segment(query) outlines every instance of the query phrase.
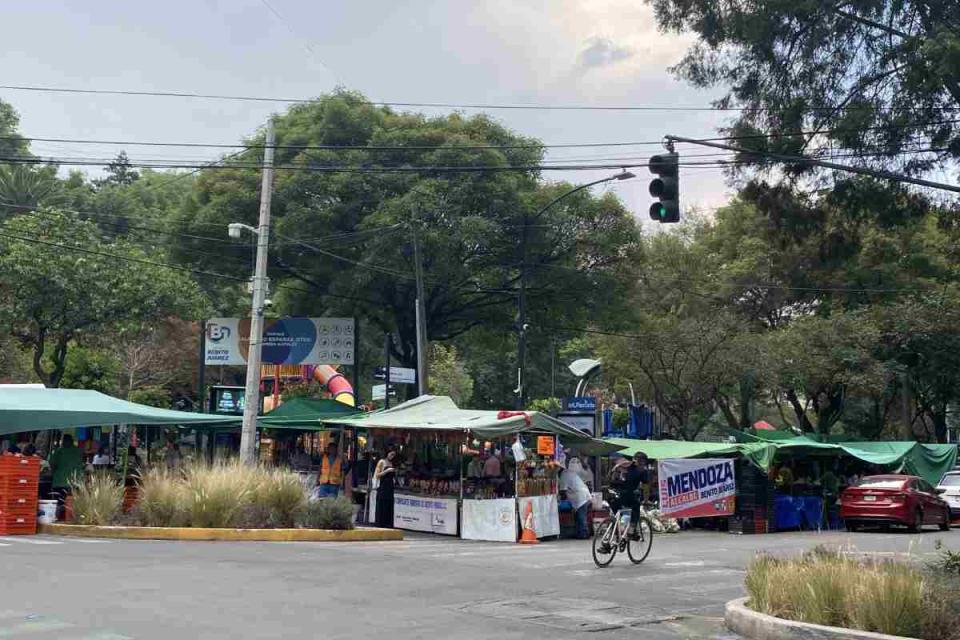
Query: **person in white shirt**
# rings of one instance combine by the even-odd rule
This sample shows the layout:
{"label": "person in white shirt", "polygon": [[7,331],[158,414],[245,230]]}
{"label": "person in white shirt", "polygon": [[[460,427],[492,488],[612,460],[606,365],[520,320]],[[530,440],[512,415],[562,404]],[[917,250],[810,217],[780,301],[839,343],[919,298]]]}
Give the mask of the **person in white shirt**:
{"label": "person in white shirt", "polygon": [[97,451],[92,460],[92,465],[95,467],[105,467],[111,465],[112,461],[104,446],[100,446]]}
{"label": "person in white shirt", "polygon": [[565,468],[561,474],[559,484],[559,488],[565,492],[574,509],[577,533],[577,539],[589,539],[589,532],[587,524],[587,518],[590,501],[590,492],[583,480],[575,471]]}

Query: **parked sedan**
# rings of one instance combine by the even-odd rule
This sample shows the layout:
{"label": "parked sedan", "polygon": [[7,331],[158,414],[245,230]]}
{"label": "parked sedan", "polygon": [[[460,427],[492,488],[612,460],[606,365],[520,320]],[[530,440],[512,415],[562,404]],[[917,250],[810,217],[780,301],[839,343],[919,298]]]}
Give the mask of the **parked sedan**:
{"label": "parked sedan", "polygon": [[857,486],[846,488],[841,495],[841,515],[849,531],[856,531],[861,525],[878,524],[895,524],[906,525],[914,531],[920,531],[925,524],[937,524],[942,531],[950,528],[950,508],[931,485],[923,479],[915,476],[890,474],[864,477]]}
{"label": "parked sedan", "polygon": [[941,494],[950,507],[951,515],[953,519],[960,518],[960,471],[952,471],[945,473],[937,487],[938,494]]}

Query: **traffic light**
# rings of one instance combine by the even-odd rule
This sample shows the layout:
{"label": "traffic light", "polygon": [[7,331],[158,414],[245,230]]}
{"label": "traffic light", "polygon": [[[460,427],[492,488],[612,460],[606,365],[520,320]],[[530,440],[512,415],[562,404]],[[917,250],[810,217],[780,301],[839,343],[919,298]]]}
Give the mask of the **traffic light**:
{"label": "traffic light", "polygon": [[650,195],[656,197],[659,201],[651,204],[649,212],[651,219],[663,223],[674,223],[680,221],[678,172],[679,162],[679,154],[671,151],[667,153],[651,157],[648,164],[650,171],[658,176],[651,181],[649,187]]}

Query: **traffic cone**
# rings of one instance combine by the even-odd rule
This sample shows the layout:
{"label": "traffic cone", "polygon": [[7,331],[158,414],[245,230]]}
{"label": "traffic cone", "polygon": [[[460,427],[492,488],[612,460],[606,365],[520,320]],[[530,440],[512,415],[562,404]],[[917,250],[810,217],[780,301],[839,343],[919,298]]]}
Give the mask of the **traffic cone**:
{"label": "traffic cone", "polygon": [[535,532],[533,518],[532,503],[528,502],[523,522],[521,539],[519,541],[520,544],[538,544],[539,542]]}

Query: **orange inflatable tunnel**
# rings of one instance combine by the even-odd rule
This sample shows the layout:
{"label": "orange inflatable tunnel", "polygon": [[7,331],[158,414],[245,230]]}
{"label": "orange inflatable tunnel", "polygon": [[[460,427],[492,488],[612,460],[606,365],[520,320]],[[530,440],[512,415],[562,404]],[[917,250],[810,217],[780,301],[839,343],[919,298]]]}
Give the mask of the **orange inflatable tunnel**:
{"label": "orange inflatable tunnel", "polygon": [[312,376],[314,380],[326,386],[328,390],[336,401],[343,403],[352,407],[355,406],[355,398],[354,391],[351,384],[343,375],[330,365],[318,365],[314,368]]}

